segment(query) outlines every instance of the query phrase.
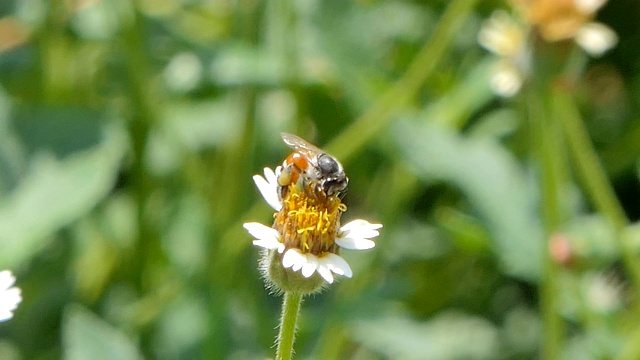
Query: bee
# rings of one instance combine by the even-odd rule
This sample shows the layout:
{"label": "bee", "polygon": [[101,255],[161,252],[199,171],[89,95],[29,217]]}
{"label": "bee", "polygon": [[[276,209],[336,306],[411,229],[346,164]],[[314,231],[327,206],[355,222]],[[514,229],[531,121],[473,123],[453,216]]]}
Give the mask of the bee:
{"label": "bee", "polygon": [[280,133],[284,143],[294,150],[283,162],[282,169],[278,177],[278,183],[281,187],[281,195],[283,195],[288,185],[294,183],[296,184],[300,183],[306,186],[311,186],[316,193],[321,193],[327,196],[342,195],[346,189],[348,184],[348,179],[341,164],[333,157],[314,145],[299,137],[288,133]]}

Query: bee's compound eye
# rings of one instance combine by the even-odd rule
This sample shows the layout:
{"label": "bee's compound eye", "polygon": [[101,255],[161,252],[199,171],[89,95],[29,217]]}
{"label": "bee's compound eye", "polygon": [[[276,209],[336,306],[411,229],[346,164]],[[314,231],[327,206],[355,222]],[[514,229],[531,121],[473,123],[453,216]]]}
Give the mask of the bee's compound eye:
{"label": "bee's compound eye", "polygon": [[317,160],[318,162],[318,166],[323,173],[328,174],[334,174],[338,172],[339,170],[339,166],[336,160],[332,157],[326,154],[323,154],[319,155]]}

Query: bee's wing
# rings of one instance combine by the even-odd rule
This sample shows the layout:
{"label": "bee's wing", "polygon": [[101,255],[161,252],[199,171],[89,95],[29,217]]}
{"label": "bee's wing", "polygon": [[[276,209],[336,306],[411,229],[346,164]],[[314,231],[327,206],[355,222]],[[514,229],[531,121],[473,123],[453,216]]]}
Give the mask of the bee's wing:
{"label": "bee's wing", "polygon": [[317,156],[325,152],[319,148],[305,140],[295,135],[282,132],[281,136],[285,144],[287,145],[297,152],[301,154],[315,166],[317,166]]}

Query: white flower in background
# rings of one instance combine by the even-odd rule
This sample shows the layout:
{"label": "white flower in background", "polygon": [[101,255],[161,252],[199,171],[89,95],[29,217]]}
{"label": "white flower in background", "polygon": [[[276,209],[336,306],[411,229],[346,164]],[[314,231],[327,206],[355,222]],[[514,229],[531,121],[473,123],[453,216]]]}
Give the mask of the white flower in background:
{"label": "white flower in background", "polygon": [[495,69],[490,81],[491,87],[496,94],[506,97],[510,97],[518,93],[523,83],[529,75],[531,64],[531,54],[532,48],[528,38],[529,29],[533,28],[542,39],[550,43],[569,40],[573,40],[590,55],[596,57],[600,56],[617,44],[618,38],[614,31],[604,24],[592,21],[595,17],[597,11],[605,4],[607,0],[512,0],[524,17],[524,22],[520,22],[503,10],[496,10],[483,25],[478,35],[478,41],[482,47],[499,56],[500,60]]}
{"label": "white flower in background", "polygon": [[484,23],[478,35],[478,41],[480,45],[489,51],[499,56],[500,59],[493,72],[490,82],[492,90],[497,94],[504,97],[510,97],[517,94],[526,78],[530,64],[530,54],[526,47],[527,32],[525,26],[519,23],[505,11],[499,10],[494,12],[490,18]]}
{"label": "white flower in background", "polygon": [[490,18],[485,21],[479,33],[478,38],[479,43],[488,50],[500,56],[513,56],[521,51],[525,41],[526,35],[522,25],[516,22],[514,18],[505,11],[498,10],[493,12]]}
{"label": "white flower in background", "polygon": [[586,52],[595,57],[599,57],[617,44],[618,40],[617,36],[614,31],[605,25],[599,23],[591,22],[581,27],[575,37],[576,43],[583,48]]}
{"label": "white flower in background", "polygon": [[524,16],[532,26],[536,28],[541,37],[548,42],[554,42],[572,39],[591,56],[599,56],[616,45],[618,40],[614,31],[604,24],[593,21],[598,10],[606,4],[607,0],[514,0],[515,4],[520,8]]}
{"label": "white flower in background", "polygon": [[613,312],[622,308],[623,304],[623,285],[614,273],[588,273],[583,279],[583,289],[587,305],[593,310],[599,313],[605,314]]}
{"label": "white flower in background", "polygon": [[22,299],[21,294],[21,290],[18,288],[13,286],[15,283],[15,278],[11,272],[7,270],[0,272],[0,321],[7,321],[13,317],[13,313],[17,308]]}
{"label": "white flower in background", "polygon": [[352,277],[352,270],[346,261],[338,254],[340,248],[352,250],[364,250],[373,248],[376,244],[371,240],[379,235],[380,224],[372,224],[365,220],[354,220],[340,227],[340,216],[347,209],[338,196],[318,197],[311,196],[294,184],[289,185],[282,199],[277,179],[281,170],[279,166],[275,172],[268,168],[264,168],[264,177],[256,174],[253,179],[265,200],[276,212],[274,226],[270,227],[256,222],[245,223],[244,227],[255,239],[252,244],[276,252],[283,268],[298,272],[306,279],[317,273],[328,283],[334,283],[334,274],[348,277]]}

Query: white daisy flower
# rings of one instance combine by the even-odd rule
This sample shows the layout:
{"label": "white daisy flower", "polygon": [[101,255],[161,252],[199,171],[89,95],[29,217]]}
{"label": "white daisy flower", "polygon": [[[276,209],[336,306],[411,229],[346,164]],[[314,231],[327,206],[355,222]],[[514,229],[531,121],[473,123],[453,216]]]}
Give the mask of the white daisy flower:
{"label": "white daisy flower", "polygon": [[491,16],[483,25],[478,35],[478,41],[481,46],[500,57],[500,60],[494,69],[490,79],[490,85],[492,89],[497,95],[505,97],[510,97],[517,94],[525,81],[530,65],[530,54],[526,46],[527,32],[524,26],[518,22],[505,11],[499,10],[494,12]]}
{"label": "white daisy flower", "polygon": [[362,219],[351,221],[340,228],[340,218],[346,207],[337,196],[320,197],[310,196],[302,189],[294,185],[289,186],[284,199],[280,198],[281,189],[276,176],[281,170],[279,166],[275,172],[268,168],[264,169],[264,178],[258,175],[254,176],[254,180],[264,199],[276,212],[274,226],[270,227],[256,222],[245,223],[244,227],[255,239],[252,244],[266,249],[277,251],[283,268],[298,272],[305,278],[309,278],[316,273],[329,284],[333,283],[335,275],[352,277],[353,273],[347,262],[337,254],[340,248],[352,250],[365,250],[375,247],[375,243],[371,240],[379,235],[380,224],[374,224]]}
{"label": "white daisy flower", "polygon": [[0,321],[6,321],[12,318],[14,314],[12,313],[15,311],[22,300],[21,291],[19,288],[13,286],[15,283],[15,278],[11,272],[11,271],[6,270],[0,272]]}
{"label": "white daisy flower", "polygon": [[604,314],[612,313],[622,308],[624,303],[624,285],[614,273],[587,273],[583,279],[583,295],[586,300],[586,304],[593,310],[599,313]]}
{"label": "white daisy flower", "polygon": [[600,56],[617,44],[617,36],[613,30],[604,24],[593,22],[598,10],[606,4],[607,0],[514,0],[520,7],[524,16],[537,31],[544,40],[551,43],[560,41],[573,40],[591,56]]}

